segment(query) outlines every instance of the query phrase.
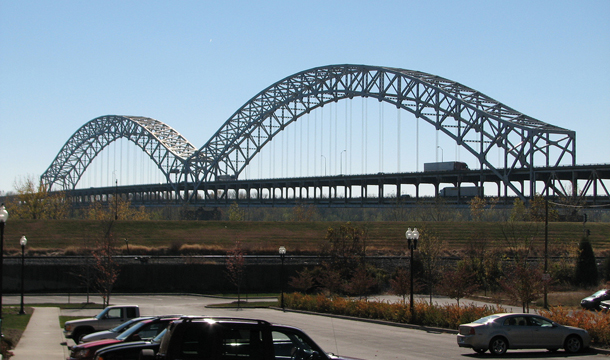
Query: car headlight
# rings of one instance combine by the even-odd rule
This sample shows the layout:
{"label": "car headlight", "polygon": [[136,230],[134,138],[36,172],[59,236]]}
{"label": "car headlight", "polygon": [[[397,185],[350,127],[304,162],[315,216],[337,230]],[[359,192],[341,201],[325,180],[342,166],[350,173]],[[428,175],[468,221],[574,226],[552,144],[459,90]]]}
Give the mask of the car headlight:
{"label": "car headlight", "polygon": [[67,324],[65,325],[65,329],[66,331],[70,331],[72,330],[72,326]]}
{"label": "car headlight", "polygon": [[90,353],[90,349],[81,349],[76,351],[74,357],[77,358],[83,358],[88,357]]}

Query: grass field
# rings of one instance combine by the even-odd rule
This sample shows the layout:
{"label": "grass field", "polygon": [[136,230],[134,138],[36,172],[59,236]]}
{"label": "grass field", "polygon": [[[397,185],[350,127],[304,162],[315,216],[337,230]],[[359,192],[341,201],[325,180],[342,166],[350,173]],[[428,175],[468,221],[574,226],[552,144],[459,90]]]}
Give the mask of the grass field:
{"label": "grass field", "polygon": [[[284,245],[292,254],[316,252],[321,244],[326,243],[325,237],[328,227],[338,227],[345,222],[240,222],[218,221],[116,221],[113,225],[113,232],[117,241],[117,246],[126,247],[123,240],[127,239],[132,253],[158,248],[172,248],[177,249],[187,244],[201,253],[224,253],[239,240],[249,253],[276,253],[279,246]],[[498,222],[353,222],[352,225],[368,229],[367,249],[372,252],[393,253],[403,251],[406,243],[404,234],[408,227],[424,228],[445,241],[448,251],[462,249],[474,236],[501,246],[504,242],[503,230],[506,226]],[[11,220],[5,226],[5,252],[20,254],[19,240],[22,235],[28,237],[28,254],[62,252],[69,249],[76,252],[86,246],[91,246],[104,235],[108,224],[99,221],[81,220]],[[549,223],[549,243],[564,242],[578,242],[583,234],[583,223]],[[597,256],[610,250],[610,223],[587,223],[586,227],[590,230],[590,239]],[[544,240],[544,223],[519,223],[516,227],[528,230],[521,235],[535,238],[541,245]]]}

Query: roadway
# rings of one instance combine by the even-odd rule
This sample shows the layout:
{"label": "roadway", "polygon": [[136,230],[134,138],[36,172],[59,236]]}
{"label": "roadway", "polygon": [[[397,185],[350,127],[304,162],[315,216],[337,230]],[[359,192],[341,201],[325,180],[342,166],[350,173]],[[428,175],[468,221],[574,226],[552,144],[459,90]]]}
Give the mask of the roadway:
{"label": "roadway", "polygon": [[[226,303],[228,299],[181,295],[150,295],[146,296],[118,295],[111,298],[111,304],[138,304],[143,315],[178,314],[240,317],[263,319],[271,322],[291,325],[301,328],[307,333],[326,351],[342,355],[366,359],[381,359],[385,360],[396,359],[450,359],[491,358],[490,353],[478,357],[472,350],[458,348],[455,334],[431,330],[423,330],[307,314],[269,309],[224,309],[206,308],[207,304]],[[604,355],[591,352],[575,355],[568,355],[562,351],[551,353],[539,349],[539,351],[510,351],[505,358],[548,358],[587,357],[600,358]],[[84,296],[26,296],[25,304],[56,303],[81,303],[87,300]],[[99,310],[68,309],[61,311],[61,315],[74,316],[91,316],[97,314]],[[4,304],[19,304],[19,296],[3,296]],[[90,300],[100,303],[102,299],[93,295]],[[520,309],[510,309],[516,312]]]}

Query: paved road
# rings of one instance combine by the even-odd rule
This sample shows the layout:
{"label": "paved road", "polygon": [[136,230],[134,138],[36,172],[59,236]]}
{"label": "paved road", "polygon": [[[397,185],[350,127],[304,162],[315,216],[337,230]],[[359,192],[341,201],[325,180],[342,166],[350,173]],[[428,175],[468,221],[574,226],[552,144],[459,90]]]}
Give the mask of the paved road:
{"label": "paved road", "polygon": [[[143,315],[164,314],[179,314],[247,317],[267,320],[271,322],[293,325],[303,329],[325,350],[334,353],[366,359],[381,359],[385,360],[396,359],[445,359],[488,358],[492,356],[476,356],[471,350],[459,348],[456,343],[456,337],[452,334],[433,332],[333,318],[324,316],[311,315],[267,309],[219,309],[205,308],[210,304],[227,302],[227,300],[196,296],[153,295],[149,296],[115,296],[110,299],[112,303],[139,304]],[[574,358],[561,351],[553,354],[545,351],[514,351],[507,354],[506,358]],[[47,302],[54,303],[68,303],[68,296],[26,296],[26,304]],[[86,316],[96,314],[100,310],[62,310],[62,315]],[[19,303],[19,297],[4,297],[4,304]],[[585,353],[575,357],[597,358],[604,355]],[[70,297],[71,303],[82,303],[85,297]],[[98,297],[92,297],[91,301],[102,302]]]}

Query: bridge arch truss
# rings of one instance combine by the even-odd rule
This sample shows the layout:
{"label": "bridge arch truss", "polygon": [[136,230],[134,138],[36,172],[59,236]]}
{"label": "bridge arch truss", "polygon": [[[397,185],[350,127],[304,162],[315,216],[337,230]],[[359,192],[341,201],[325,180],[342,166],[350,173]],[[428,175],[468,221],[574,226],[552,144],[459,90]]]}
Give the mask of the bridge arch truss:
{"label": "bridge arch truss", "polygon": [[[510,176],[515,170],[529,169],[533,180],[535,163],[541,166],[575,165],[575,132],[540,121],[517,111],[475,90],[453,81],[437,76],[421,72],[395,68],[359,65],[333,65],[306,70],[280,80],[259,93],[233,114],[205,145],[196,152],[189,161],[191,165],[189,180],[196,184],[193,194],[205,182],[214,180],[223,175],[238,177],[254,157],[280,132],[300,117],[326,104],[356,97],[372,98],[395,105],[432,125],[476,157],[481,169],[489,169],[504,182],[505,190],[509,188],[519,196],[524,197],[523,190],[511,183]],[[498,169],[487,156],[493,148],[502,148],[504,166]],[[530,194],[534,193],[534,185],[532,180]]]}
{"label": "bridge arch truss", "polygon": [[51,190],[71,190],[75,188],[82,175],[95,157],[110,144],[120,138],[125,138],[134,143],[148,155],[171,184],[170,174],[177,174],[188,168],[183,165],[196,153],[196,148],[174,129],[160,121],[148,117],[108,115],[96,118],[88,122],[76,131],[64,145],[49,167],[41,177],[41,181]]}

